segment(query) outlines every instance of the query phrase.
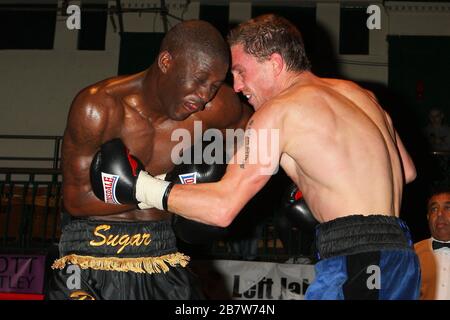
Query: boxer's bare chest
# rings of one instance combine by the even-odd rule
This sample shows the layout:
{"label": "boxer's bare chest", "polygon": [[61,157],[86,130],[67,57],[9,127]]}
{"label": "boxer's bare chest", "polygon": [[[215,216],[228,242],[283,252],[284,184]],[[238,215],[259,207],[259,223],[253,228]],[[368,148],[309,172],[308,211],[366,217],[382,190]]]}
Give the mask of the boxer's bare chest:
{"label": "boxer's bare chest", "polygon": [[[146,170],[152,175],[156,175],[170,171],[173,167],[173,158],[177,157],[182,145],[192,145],[195,139],[201,138],[201,133],[199,138],[198,123],[197,130],[194,130],[195,126],[194,122],[200,119],[195,116],[191,116],[187,119],[183,121],[176,121],[168,119],[162,122],[151,118],[144,117],[140,115],[133,114],[132,116],[126,117],[121,130],[122,139],[132,155],[136,156],[144,165]],[[209,128],[207,121],[202,121],[202,127],[203,131]]]}

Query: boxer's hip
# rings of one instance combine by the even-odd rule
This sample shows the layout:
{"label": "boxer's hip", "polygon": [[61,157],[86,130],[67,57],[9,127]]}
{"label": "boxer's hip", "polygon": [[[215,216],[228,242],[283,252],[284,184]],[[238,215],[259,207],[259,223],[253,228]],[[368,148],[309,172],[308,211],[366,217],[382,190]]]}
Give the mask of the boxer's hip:
{"label": "boxer's hip", "polygon": [[408,250],[412,251],[412,242],[409,230],[405,222],[399,218],[383,215],[372,215],[368,216],[358,215],[351,215],[320,224],[316,228],[316,239],[315,241],[317,253],[319,259],[325,259],[337,256],[349,255],[368,252],[390,250]]}
{"label": "boxer's hip", "polygon": [[189,260],[184,254],[177,252],[176,239],[170,220],[127,222],[92,220],[86,219],[76,219],[64,226],[59,245],[60,258],[54,262],[52,268],[63,269],[68,263],[78,265],[83,269],[91,268],[95,270],[118,271],[130,271],[140,273],[154,273],[167,272],[170,266],[186,266]]}
{"label": "boxer's hip", "polygon": [[405,222],[395,217],[380,215],[363,216],[359,215],[352,215],[324,223],[316,227],[316,247],[319,260],[315,266],[316,275],[314,281],[308,288],[305,299],[409,299],[417,299],[420,287],[420,270],[417,256],[413,249],[409,230]]}

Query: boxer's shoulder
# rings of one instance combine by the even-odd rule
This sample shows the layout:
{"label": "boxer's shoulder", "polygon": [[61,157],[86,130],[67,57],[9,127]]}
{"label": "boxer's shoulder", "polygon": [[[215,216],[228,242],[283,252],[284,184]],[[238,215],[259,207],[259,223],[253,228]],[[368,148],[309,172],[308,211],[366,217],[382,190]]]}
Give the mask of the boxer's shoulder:
{"label": "boxer's shoulder", "polygon": [[103,133],[107,131],[113,135],[120,131],[123,120],[124,108],[118,101],[117,97],[110,94],[106,88],[107,84],[100,82],[100,83],[89,86],[79,92],[74,99],[71,105],[69,114],[68,129],[74,128],[77,132],[81,130],[92,132]]}
{"label": "boxer's shoulder", "polygon": [[108,104],[113,103],[114,95],[108,87],[110,79],[107,79],[84,88],[76,95],[72,103],[72,108],[82,109],[87,108],[98,108],[103,106],[107,106]]}
{"label": "boxer's shoulder", "polygon": [[111,96],[115,96],[119,90],[119,89],[124,87],[124,85],[127,81],[127,77],[123,76],[115,76],[117,77],[112,77],[101,80],[95,83],[89,85],[80,90],[75,97],[76,100],[80,97],[85,98],[95,98],[104,95]]}
{"label": "boxer's shoulder", "polygon": [[300,116],[302,117],[310,111],[317,112],[320,105],[324,103],[323,94],[324,89],[319,86],[311,84],[307,84],[309,85],[294,86],[286,90],[280,94],[264,103],[258,111],[258,113],[270,115],[270,116],[296,118]]}
{"label": "boxer's shoulder", "polygon": [[334,78],[320,78],[320,80],[334,87],[338,86],[347,89],[352,90],[361,88],[358,84],[350,80]]}
{"label": "boxer's shoulder", "polygon": [[202,120],[207,122],[210,127],[214,127],[220,129],[227,128],[240,121],[244,117],[248,118],[250,107],[242,103],[238,96],[230,86],[226,84],[223,84],[214,98],[206,104],[205,110],[194,115]]}
{"label": "boxer's shoulder", "polygon": [[337,79],[322,79],[327,85],[331,90],[331,92],[336,92],[341,95],[359,104],[366,104],[371,103],[369,99],[373,101],[377,101],[377,99],[373,92],[362,87],[358,84],[354,82],[349,80]]}
{"label": "boxer's shoulder", "polygon": [[[233,116],[235,112],[236,114],[240,113],[242,109],[242,105],[237,95],[231,87],[227,84],[223,84],[218,91],[216,95],[206,106],[205,110],[209,110],[215,112],[220,112],[222,117],[225,116]],[[229,115],[223,114],[225,112],[229,112],[233,112]]]}

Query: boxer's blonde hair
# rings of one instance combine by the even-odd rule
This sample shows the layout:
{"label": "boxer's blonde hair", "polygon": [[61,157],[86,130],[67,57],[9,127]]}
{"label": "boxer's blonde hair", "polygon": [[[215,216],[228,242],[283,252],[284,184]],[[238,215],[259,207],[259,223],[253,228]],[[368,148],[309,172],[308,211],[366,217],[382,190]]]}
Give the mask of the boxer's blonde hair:
{"label": "boxer's blonde hair", "polygon": [[282,56],[287,66],[287,70],[296,71],[310,70],[311,66],[310,62],[306,54],[301,33],[292,23],[283,17],[272,14],[262,15],[240,24],[229,32],[228,39],[229,46],[242,45],[245,52],[263,61],[269,58],[271,54],[278,53]]}

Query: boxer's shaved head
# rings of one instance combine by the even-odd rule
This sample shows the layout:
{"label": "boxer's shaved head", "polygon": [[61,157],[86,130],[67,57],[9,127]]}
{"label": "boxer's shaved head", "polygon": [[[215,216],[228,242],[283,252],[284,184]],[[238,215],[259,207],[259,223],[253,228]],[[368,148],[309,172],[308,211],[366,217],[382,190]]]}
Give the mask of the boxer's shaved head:
{"label": "boxer's shaved head", "polygon": [[162,42],[160,52],[164,51],[168,51],[171,55],[175,57],[179,55],[187,55],[198,52],[202,52],[227,64],[229,63],[229,49],[225,40],[215,27],[206,21],[194,20],[189,20],[178,24],[169,30]]}

